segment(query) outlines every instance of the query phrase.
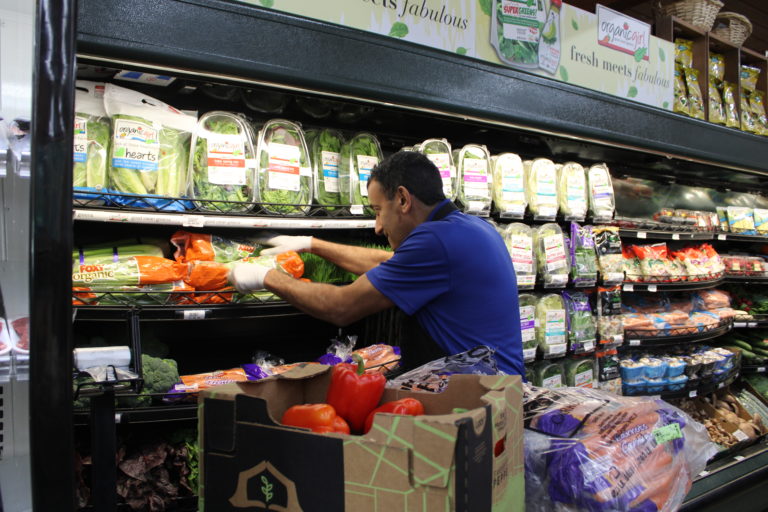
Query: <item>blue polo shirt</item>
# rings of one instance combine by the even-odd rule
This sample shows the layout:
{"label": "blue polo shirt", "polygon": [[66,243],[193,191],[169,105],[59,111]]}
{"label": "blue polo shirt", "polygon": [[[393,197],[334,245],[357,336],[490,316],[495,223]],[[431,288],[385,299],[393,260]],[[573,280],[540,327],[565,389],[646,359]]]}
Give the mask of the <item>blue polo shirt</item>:
{"label": "blue polo shirt", "polygon": [[389,260],[365,273],[372,285],[407,314],[414,317],[446,354],[454,354],[468,350],[478,345],[486,345],[496,349],[496,358],[500,369],[509,374],[525,375],[523,360],[516,278],[510,256],[502,238],[489,223],[473,216],[454,211],[441,220],[432,221],[432,217],[442,203],[433,210],[428,220],[414,229]]}

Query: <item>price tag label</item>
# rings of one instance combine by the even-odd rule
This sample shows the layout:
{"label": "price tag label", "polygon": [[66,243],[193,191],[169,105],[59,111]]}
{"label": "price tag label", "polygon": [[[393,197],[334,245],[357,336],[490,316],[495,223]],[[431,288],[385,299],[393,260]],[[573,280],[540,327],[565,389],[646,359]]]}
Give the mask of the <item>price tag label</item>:
{"label": "price tag label", "polygon": [[645,232],[638,232],[637,234],[637,238],[642,239],[646,239],[647,237],[647,233]]}
{"label": "price tag label", "polygon": [[534,360],[536,356],[536,348],[531,348],[529,349],[524,349],[523,352],[523,356],[525,361],[527,361]]}
{"label": "price tag label", "polygon": [[206,220],[204,216],[200,215],[184,215],[182,222],[182,227],[192,227],[201,228],[205,226],[205,222]]}
{"label": "price tag label", "polygon": [[757,367],[757,372],[760,373],[765,373],[766,371],[766,367],[759,367],[758,369]]}
{"label": "price tag label", "polygon": [[625,284],[623,288],[624,291],[629,292],[633,292],[634,290],[634,286],[631,284]]}
{"label": "price tag label", "polygon": [[710,472],[706,470],[702,470],[698,475],[700,477],[705,477],[710,474]]}
{"label": "price tag label", "polygon": [[682,438],[682,433],[679,424],[674,422],[662,427],[658,428],[652,431],[652,433],[658,445],[666,443],[673,440]]}
{"label": "price tag label", "polygon": [[724,382],[720,382],[718,385],[718,389],[721,389],[725,387],[725,383]]}
{"label": "price tag label", "polygon": [[642,342],[638,339],[630,339],[629,341],[629,345],[632,346],[639,346],[641,343]]}
{"label": "price tag label", "polygon": [[205,319],[206,315],[206,310],[185,310],[183,313],[183,320],[201,320]]}
{"label": "price tag label", "polygon": [[565,353],[567,348],[566,344],[559,344],[555,345],[550,345],[549,350],[550,355],[557,355]]}
{"label": "price tag label", "polygon": [[748,328],[754,328],[758,327],[758,326],[757,322],[748,322],[747,325]]}
{"label": "price tag label", "polygon": [[697,397],[697,390],[691,390],[688,394],[689,398],[693,398]]}
{"label": "price tag label", "polygon": [[115,422],[116,424],[121,423],[122,413],[118,412],[116,413],[115,414]]}
{"label": "price tag label", "polygon": [[727,240],[727,235],[723,234],[719,234],[717,237],[718,240],[723,241]]}
{"label": "price tag label", "polygon": [[[736,455],[735,457],[734,455],[734,460],[738,461],[739,462],[745,459],[745,457],[741,455]],[[734,437],[736,437],[735,435],[734,433]]]}
{"label": "price tag label", "polygon": [[648,291],[651,292],[657,292],[657,286],[654,284],[650,284],[652,285],[648,285]]}
{"label": "price tag label", "polygon": [[350,209],[350,213],[353,215],[363,215],[364,211],[363,209],[363,205],[351,205]]}
{"label": "price tag label", "polygon": [[680,240],[680,235],[675,233],[675,234],[672,235],[672,240]]}
{"label": "price tag label", "polygon": [[736,328],[746,328],[748,325],[748,323],[744,322],[734,322],[733,327]]}
{"label": "price tag label", "polygon": [[584,352],[589,352],[593,350],[594,350],[594,342],[592,341],[588,341],[583,344],[583,348]]}

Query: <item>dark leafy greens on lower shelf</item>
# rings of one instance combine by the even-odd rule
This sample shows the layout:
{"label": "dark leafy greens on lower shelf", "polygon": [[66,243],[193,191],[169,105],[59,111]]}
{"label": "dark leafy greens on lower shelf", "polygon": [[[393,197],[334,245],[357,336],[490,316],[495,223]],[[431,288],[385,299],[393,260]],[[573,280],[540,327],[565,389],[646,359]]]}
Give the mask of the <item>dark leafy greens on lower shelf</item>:
{"label": "dark leafy greens on lower shelf", "polygon": [[209,211],[228,212],[246,211],[253,207],[255,171],[254,158],[255,154],[253,134],[249,124],[235,113],[215,111],[203,115],[200,119],[192,140],[192,150],[193,158],[190,164],[190,172],[192,180],[192,197],[197,200],[198,209]]}
{"label": "dark leafy greens on lower shelf", "polygon": [[313,197],[316,203],[323,206],[329,206],[342,204],[339,186],[339,176],[341,161],[341,151],[344,144],[344,139],[341,133],[335,130],[323,129],[316,132],[308,143],[313,167],[314,189]]}
{"label": "dark leafy greens on lower shelf", "polygon": [[548,294],[539,298],[535,308],[536,322],[535,332],[539,351],[544,358],[559,357],[565,355],[567,348],[566,313],[564,301],[560,295],[556,294]]}
{"label": "dark leafy greens on lower shelf", "polygon": [[111,118],[113,135],[110,148],[109,175],[110,187],[116,191],[145,196],[152,195],[177,198],[185,195],[188,187],[187,168],[190,140],[196,121],[194,117],[185,114],[153,98],[110,84],[106,84],[104,96],[105,109]]}
{"label": "dark leafy greens on lower shelf", "polygon": [[85,81],[78,81],[76,86],[75,99],[75,118],[73,152],[74,156],[73,175],[73,186],[101,190],[107,188],[107,158],[109,146],[111,125],[110,120],[106,113],[102,99],[98,97],[97,89],[104,85]]}
{"label": "dark leafy greens on lower shelf", "polygon": [[570,351],[576,354],[590,352],[594,350],[597,335],[595,319],[592,312],[589,299],[585,293],[581,292],[568,292],[564,291],[562,295],[564,299],[567,313],[567,325],[569,345]]}
{"label": "dark leafy greens on lower shelf", "polygon": [[458,199],[465,212],[486,215],[490,212],[491,202],[491,179],[490,156],[486,146],[475,144],[469,144],[458,150],[454,150],[453,155],[460,181],[458,188]]}
{"label": "dark leafy greens on lower shelf", "polygon": [[597,280],[597,257],[594,239],[591,226],[581,226],[575,222],[571,222],[570,248],[571,270],[571,279],[575,286],[594,286]]}
{"label": "dark leafy greens on lower shelf", "polygon": [[560,362],[540,361],[533,365],[534,372],[533,383],[536,386],[551,389],[555,389],[565,387],[565,372],[563,366]]}
{"label": "dark leafy greens on lower shelf", "polygon": [[530,361],[535,360],[537,344],[535,328],[536,309],[537,299],[535,295],[529,294],[520,294],[518,297],[519,310],[521,327],[521,336],[523,347],[523,353],[524,361]]}
{"label": "dark leafy greens on lower shelf", "polygon": [[595,362],[592,357],[584,358],[571,359],[565,362],[565,382],[568,387],[579,387],[594,388],[596,379]]}
{"label": "dark leafy greens on lower shelf", "polygon": [[443,192],[446,198],[451,200],[455,200],[457,195],[457,189],[456,168],[453,159],[451,146],[446,139],[429,139],[413,147],[413,151],[418,151],[426,155],[436,166],[440,172],[443,183]]}
{"label": "dark leafy greens on lower shelf", "polygon": [[[370,133],[357,133],[343,146],[341,154],[342,165],[339,180],[340,192],[343,200],[352,206],[354,214],[363,213],[356,211],[356,207],[368,205],[368,180],[373,169],[383,158],[382,152],[378,139]],[[372,214],[371,208],[366,208],[367,214]]]}
{"label": "dark leafy greens on lower shelf", "polygon": [[312,199],[312,173],[308,150],[301,127],[290,121],[277,119],[267,121],[259,132],[257,153],[259,162],[258,169],[258,200],[267,212],[288,215],[307,215]]}

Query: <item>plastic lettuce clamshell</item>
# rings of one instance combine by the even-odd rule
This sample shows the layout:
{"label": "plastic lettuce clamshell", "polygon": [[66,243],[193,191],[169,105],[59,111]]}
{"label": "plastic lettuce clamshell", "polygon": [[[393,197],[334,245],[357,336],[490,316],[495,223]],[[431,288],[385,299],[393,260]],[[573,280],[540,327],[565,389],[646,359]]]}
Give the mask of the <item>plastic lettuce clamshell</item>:
{"label": "plastic lettuce clamshell", "polygon": [[541,297],[538,301],[535,308],[536,334],[536,340],[540,354],[546,359],[564,356],[567,350],[567,333],[565,304],[561,296],[556,294],[548,294]]}
{"label": "plastic lettuce clamshell", "polygon": [[73,185],[76,190],[76,194],[76,198],[92,199],[99,196],[91,194],[84,195],[77,192],[82,190],[95,191],[104,191],[107,187],[108,152],[110,143],[111,127],[110,120],[105,110],[103,99],[104,84],[86,81],[77,81],[75,95],[75,114],[73,148],[74,163],[73,168]]}
{"label": "plastic lettuce clamshell", "polygon": [[[322,129],[313,134],[312,140],[308,142],[313,170],[313,181],[314,185],[313,198],[316,203],[322,206],[329,207],[342,204],[339,183],[339,176],[341,164],[341,151],[344,144],[343,135],[338,131],[330,129]],[[329,211],[336,208],[328,208]]]}
{"label": "plastic lettuce clamshell", "polygon": [[565,372],[563,366],[559,362],[545,361],[541,361],[533,365],[534,374],[533,379],[534,385],[549,389],[556,389],[566,387],[565,376]]}
{"label": "plastic lettuce clamshell", "polygon": [[443,192],[445,197],[453,201],[457,196],[457,184],[458,184],[456,167],[453,157],[451,145],[444,139],[428,139],[412,148],[412,150],[417,151],[427,156],[435,165],[439,170],[443,184]]}
{"label": "plastic lettuce clamshell", "polygon": [[610,173],[608,167],[604,164],[596,164],[591,166],[587,174],[589,195],[589,210],[595,222],[607,221],[612,219],[615,211],[615,198]]}
{"label": "plastic lettuce clamshell", "polygon": [[586,173],[582,165],[574,162],[567,162],[558,168],[558,187],[559,209],[565,220],[570,220],[583,221],[587,212],[588,201]]}
{"label": "plastic lettuce clamshell", "polygon": [[555,220],[558,210],[557,170],[555,165],[551,160],[544,158],[538,158],[534,160],[524,162],[526,177],[526,190],[528,205],[530,211],[536,220]]}
{"label": "plastic lettuce clamshell", "polygon": [[243,212],[251,209],[255,200],[256,165],[253,133],[249,124],[237,114],[229,112],[213,111],[205,114],[201,117],[192,138],[192,157],[189,164],[192,186],[191,194],[199,210],[221,212]]}
{"label": "plastic lettuce clamshell", "polygon": [[[188,190],[187,164],[190,150],[189,143],[197,121],[195,117],[187,115],[166,104],[146,95],[108,83],[105,85],[104,100],[105,110],[112,120],[113,135],[111,143],[109,163],[109,185],[115,192],[141,196],[182,197]],[[174,204],[168,204],[168,209],[183,209]]]}
{"label": "plastic lettuce clamshell", "polygon": [[533,361],[536,357],[537,345],[535,326],[537,297],[532,294],[523,293],[518,296],[521,331],[521,336],[523,347],[523,357],[525,362]]}
{"label": "plastic lettuce clamshell", "polygon": [[287,215],[305,215],[309,212],[312,195],[313,182],[308,150],[302,129],[298,124],[283,119],[275,119],[266,122],[259,132],[257,150],[258,165],[257,170],[258,187],[257,200],[266,212]]}
{"label": "plastic lettuce clamshell", "polygon": [[565,379],[567,387],[573,387],[592,388],[596,387],[595,368],[595,360],[591,358],[586,358],[572,359],[565,362]]}
{"label": "plastic lettuce clamshell", "polygon": [[531,227],[525,224],[519,223],[512,223],[503,229],[502,235],[513,262],[519,291],[520,290],[529,290],[534,288],[536,279],[536,266],[534,254],[533,231]]}
{"label": "plastic lettuce clamshell", "polygon": [[494,210],[499,213],[501,218],[512,218],[519,219],[523,218],[527,205],[525,193],[525,173],[522,159],[515,153],[503,153],[491,157],[491,164],[493,180],[493,200]]}
{"label": "plastic lettuce clamshell", "polygon": [[465,212],[481,216],[488,216],[491,208],[491,183],[492,179],[489,153],[485,146],[474,144],[467,144],[460,150],[454,150],[453,155],[458,171],[460,182],[458,188],[458,199]]}
{"label": "plastic lettuce clamshell", "polygon": [[372,209],[363,207],[369,205],[368,194],[368,180],[373,169],[383,158],[382,151],[378,139],[370,133],[357,133],[342,147],[342,165],[339,177],[339,183],[341,199],[351,206],[351,214],[360,215],[366,212],[372,215]]}
{"label": "plastic lettuce clamshell", "polygon": [[563,287],[567,284],[569,272],[568,250],[563,233],[559,225],[554,223],[549,223],[541,226],[534,231],[534,243],[535,257],[537,264],[537,273],[541,278],[545,288],[556,287]]}

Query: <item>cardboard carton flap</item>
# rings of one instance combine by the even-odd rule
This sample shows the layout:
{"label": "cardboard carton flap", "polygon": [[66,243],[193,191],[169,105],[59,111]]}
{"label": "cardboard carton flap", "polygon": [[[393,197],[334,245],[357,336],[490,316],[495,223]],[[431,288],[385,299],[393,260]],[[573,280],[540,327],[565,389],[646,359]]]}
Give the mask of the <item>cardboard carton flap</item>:
{"label": "cardboard carton flap", "polygon": [[279,379],[292,379],[294,380],[311,378],[324,373],[330,370],[331,366],[315,363],[302,363],[275,377]]}
{"label": "cardboard carton flap", "polygon": [[413,422],[413,476],[416,484],[442,488],[447,487],[451,477],[458,431],[457,424],[434,420],[425,416],[416,418]]}

